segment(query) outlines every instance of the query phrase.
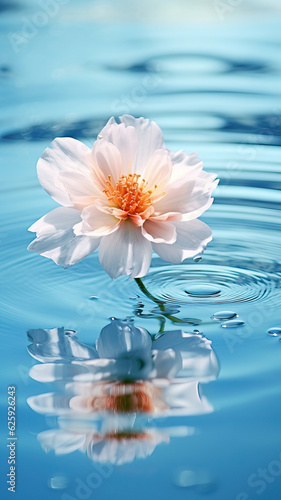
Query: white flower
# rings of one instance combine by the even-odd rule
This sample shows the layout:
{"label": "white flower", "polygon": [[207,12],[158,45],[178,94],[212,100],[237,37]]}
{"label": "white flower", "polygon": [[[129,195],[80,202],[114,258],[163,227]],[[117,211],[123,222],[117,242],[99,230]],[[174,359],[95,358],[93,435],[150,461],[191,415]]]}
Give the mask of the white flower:
{"label": "white flower", "polygon": [[100,134],[92,149],[72,138],[56,138],[52,144],[53,148],[45,150],[37,165],[39,181],[43,187],[61,207],[55,209],[37,221],[29,229],[37,233],[37,238],[27,247],[65,267],[75,264],[99,248],[99,258],[102,266],[113,279],[121,275],[128,275],[132,278],[144,276],[148,271],[153,250],[163,259],[173,263],[178,263],[203,251],[212,236],[211,229],[197,218],[212,205],[211,194],[217,185],[216,175],[207,173],[202,170],[203,165],[195,153],[188,155],[181,151],[173,153],[165,147],[161,130],[155,123],[146,119],[123,115],[118,125],[112,117]]}

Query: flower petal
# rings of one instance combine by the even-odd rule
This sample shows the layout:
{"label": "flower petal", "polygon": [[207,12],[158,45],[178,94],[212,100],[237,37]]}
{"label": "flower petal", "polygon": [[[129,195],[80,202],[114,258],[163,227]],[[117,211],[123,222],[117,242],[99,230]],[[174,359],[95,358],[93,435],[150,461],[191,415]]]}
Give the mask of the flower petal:
{"label": "flower petal", "polygon": [[146,189],[148,190],[152,189],[153,191],[151,196],[151,200],[157,199],[158,196],[163,194],[163,192],[170,179],[173,167],[171,160],[167,151],[159,149],[155,151],[150,158],[143,173],[143,178],[147,181]]}
{"label": "flower petal", "polygon": [[142,173],[149,160],[153,154],[155,150],[165,149],[165,146],[162,132],[158,125],[153,121],[150,122],[148,119],[140,118],[135,118],[130,115],[124,115],[119,118],[120,122],[124,124],[127,127],[131,126],[135,128],[137,136],[138,142],[138,147],[134,161],[133,166],[134,172],[138,173]]}
{"label": "flower petal", "polygon": [[123,161],[123,172],[125,175],[130,172],[125,169],[127,169],[129,158],[131,161],[132,173],[142,173],[155,150],[160,149],[164,149],[165,147],[161,130],[155,122],[151,122],[147,119],[141,118],[135,118],[129,115],[124,115],[120,117],[119,116],[120,124],[116,123],[113,116],[108,122],[100,134],[104,139],[114,144],[120,151]]}
{"label": "flower petal", "polygon": [[187,177],[190,178],[198,176],[202,170],[203,166],[203,163],[198,156],[197,153],[186,154],[183,150],[181,150],[175,153],[169,150],[169,154],[171,159],[173,163],[173,170],[171,178],[171,182],[174,182],[179,179],[183,179]]}
{"label": "flower petal", "polygon": [[62,172],[59,176],[62,183],[67,192],[73,206],[74,207],[79,210],[83,210],[84,207],[94,204],[96,200],[100,198],[101,194],[90,175],[82,175],[78,172]]}
{"label": "flower petal", "polygon": [[91,149],[81,142],[71,138],[57,138],[52,143],[52,149],[47,148],[43,153],[37,164],[37,171],[39,180],[42,186],[55,201],[64,206],[72,206],[73,203],[69,196],[68,190],[60,176],[61,172],[68,172],[79,175],[82,183],[85,178],[90,179],[90,169],[92,162]]}
{"label": "flower petal", "polygon": [[141,229],[136,227],[128,220],[123,222],[116,232],[102,238],[100,246],[99,255],[100,262],[102,266],[110,276],[114,279],[122,275],[128,275],[132,278],[144,276],[147,272],[150,266],[152,250],[150,242],[142,236]]}
{"label": "flower petal", "polygon": [[100,239],[86,236],[74,236],[73,226],[79,221],[81,221],[81,212],[73,208],[69,208],[59,207],[44,216],[29,228],[30,231],[36,231],[37,235],[36,239],[30,243],[27,249],[33,251],[53,260],[57,264],[67,267],[80,261],[93,252],[99,245]]}
{"label": "flower petal", "polygon": [[128,126],[126,127],[123,123],[119,124],[116,123],[113,117],[112,117],[105,126],[100,133],[98,141],[103,139],[113,144],[119,151],[121,155],[122,161],[122,172],[125,176],[129,173],[137,173],[134,169],[132,171],[133,166],[135,162],[135,158],[138,146],[138,142],[136,130],[133,126]]}
{"label": "flower petal", "polygon": [[178,221],[182,220],[182,214],[179,212],[169,212],[159,215],[154,215],[150,217],[149,217],[151,221]]}
{"label": "flower petal", "polygon": [[109,142],[102,139],[98,139],[93,146],[92,153],[94,162],[103,173],[105,181],[109,175],[115,183],[116,183],[122,174],[122,160],[120,152],[113,144]]}
{"label": "flower petal", "polygon": [[89,206],[84,209],[81,214],[82,222],[75,225],[74,228],[74,232],[77,236],[82,235],[86,235],[96,237],[103,236],[111,233],[117,230],[121,220],[108,213],[101,211],[98,207],[94,206]]}
{"label": "flower petal", "polygon": [[167,185],[165,189],[166,194],[158,201],[154,202],[155,215],[159,215],[170,212],[178,212],[183,213],[187,212],[187,207],[193,190],[195,186],[196,181],[193,179],[188,179],[180,179],[174,182]]}
{"label": "flower petal", "polygon": [[176,241],[177,237],[176,230],[175,226],[172,223],[164,221],[156,221],[149,219],[147,219],[144,224],[142,228],[142,233],[145,238],[152,242],[157,243],[163,243],[172,244]]}
{"label": "flower petal", "polygon": [[171,245],[162,243],[159,244],[155,243],[152,244],[153,249],[162,259],[175,264],[181,263],[185,259],[193,256],[203,251],[208,243],[212,238],[212,231],[206,224],[196,218],[195,220],[189,221],[175,222],[171,223],[175,226],[177,233],[177,241]]}
{"label": "flower petal", "polygon": [[216,174],[209,174],[203,171],[198,178],[184,179],[180,179],[166,186],[166,195],[159,201],[155,201],[154,206],[156,215],[168,212],[181,212],[183,215],[183,220],[192,220],[200,216],[212,203],[211,194],[216,187],[219,181],[215,181]]}

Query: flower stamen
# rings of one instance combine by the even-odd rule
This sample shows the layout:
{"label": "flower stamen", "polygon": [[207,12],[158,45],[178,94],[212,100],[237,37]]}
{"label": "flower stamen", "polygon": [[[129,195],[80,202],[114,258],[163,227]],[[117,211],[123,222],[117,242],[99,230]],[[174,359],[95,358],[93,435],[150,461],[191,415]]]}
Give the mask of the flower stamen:
{"label": "flower stamen", "polygon": [[147,182],[143,179],[140,180],[141,176],[138,174],[130,174],[121,176],[115,185],[113,184],[111,176],[109,174],[106,181],[107,188],[104,191],[108,199],[113,202],[115,206],[127,212],[129,216],[139,214],[143,212],[152,205],[151,198],[152,190],[146,190],[147,186]]}

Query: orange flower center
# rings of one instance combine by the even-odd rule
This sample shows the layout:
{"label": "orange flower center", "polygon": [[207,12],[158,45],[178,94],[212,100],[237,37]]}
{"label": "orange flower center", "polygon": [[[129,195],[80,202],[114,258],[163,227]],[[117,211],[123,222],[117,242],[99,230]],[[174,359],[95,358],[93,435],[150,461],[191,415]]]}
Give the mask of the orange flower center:
{"label": "orange flower center", "polygon": [[119,179],[116,184],[113,183],[110,174],[108,177],[106,183],[107,187],[104,191],[108,199],[112,201],[115,206],[125,211],[130,215],[140,214],[150,207],[152,203],[150,198],[153,191],[146,189],[147,183],[139,174],[128,174],[127,176],[123,175]]}

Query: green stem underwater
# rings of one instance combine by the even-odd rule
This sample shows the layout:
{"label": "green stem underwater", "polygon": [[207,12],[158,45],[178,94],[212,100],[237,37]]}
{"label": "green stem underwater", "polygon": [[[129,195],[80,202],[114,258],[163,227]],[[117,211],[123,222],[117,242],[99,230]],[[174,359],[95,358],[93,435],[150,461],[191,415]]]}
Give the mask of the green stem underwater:
{"label": "green stem underwater", "polygon": [[151,300],[158,305],[160,310],[166,318],[170,319],[172,322],[177,323],[185,323],[185,322],[178,318],[169,314],[165,314],[165,303],[162,301],[153,296],[148,290],[142,281],[141,278],[134,278],[141,291]]}
{"label": "green stem underwater", "polygon": [[160,300],[153,296],[147,289],[141,279],[142,278],[134,278],[137,284],[141,290],[148,298],[154,302],[159,305],[160,310],[164,312],[165,310],[164,303]]}

